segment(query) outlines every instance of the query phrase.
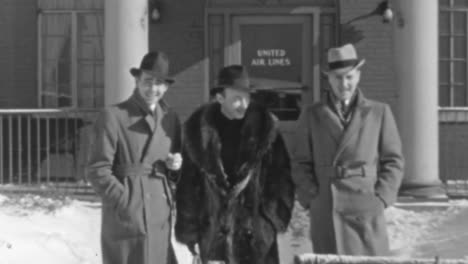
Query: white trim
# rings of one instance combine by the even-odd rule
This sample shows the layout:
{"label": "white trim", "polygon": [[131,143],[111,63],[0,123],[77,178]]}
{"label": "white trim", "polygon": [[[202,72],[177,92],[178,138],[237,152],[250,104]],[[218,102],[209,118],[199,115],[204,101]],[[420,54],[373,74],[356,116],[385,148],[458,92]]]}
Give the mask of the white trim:
{"label": "white trim", "polygon": [[38,80],[37,89],[37,105],[38,107],[42,107],[42,90],[43,92],[42,85],[42,81],[43,83],[42,76],[42,25],[42,12],[41,12],[39,13],[38,14],[38,20],[37,41],[37,59],[38,57],[37,66],[37,82]]}
{"label": "white trim", "polygon": [[78,57],[77,51],[78,42],[77,44],[78,39],[77,34],[78,36],[78,29],[77,31],[78,25],[77,12],[71,10],[71,50],[70,48],[71,68],[70,66],[71,71],[70,76],[71,74],[71,107],[78,107],[78,93],[77,89],[78,75],[77,71],[78,67],[78,61],[77,57]]}
{"label": "white trim", "polygon": [[72,9],[63,9],[45,10],[43,9],[39,12],[42,13],[69,13],[73,12],[78,13],[103,13],[103,10],[101,9],[80,9],[76,10]]}
{"label": "white trim", "polygon": [[314,6],[298,6],[294,7],[278,7],[258,8],[254,7],[252,8],[245,8],[231,7],[233,8],[223,7],[207,8],[207,14],[222,14],[251,15],[273,14],[282,15],[305,15],[314,13],[318,10],[324,13],[335,13],[335,8],[320,7]]}
{"label": "white trim", "polygon": [[468,112],[468,107],[439,107],[439,112],[443,112],[456,111],[464,111]]}

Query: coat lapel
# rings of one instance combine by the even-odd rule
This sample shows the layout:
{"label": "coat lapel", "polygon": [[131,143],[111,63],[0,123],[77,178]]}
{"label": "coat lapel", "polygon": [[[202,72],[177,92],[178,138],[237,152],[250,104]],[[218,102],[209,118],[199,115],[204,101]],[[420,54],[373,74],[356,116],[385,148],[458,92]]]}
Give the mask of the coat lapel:
{"label": "coat lapel", "polygon": [[141,121],[138,122],[142,122],[146,124],[148,129],[148,133],[151,135],[155,133],[156,127],[156,122],[154,117],[149,108],[138,93],[136,89],[135,90],[130,100],[135,106],[135,107],[139,109],[142,115]]}
{"label": "coat lapel", "polygon": [[144,118],[145,121],[149,128],[151,133],[154,134],[156,132],[156,128],[157,128],[155,119],[153,115],[148,113]]}
{"label": "coat lapel", "polygon": [[333,113],[329,106],[325,103],[323,103],[320,107],[318,112],[319,118],[321,123],[325,124],[326,128],[328,129],[330,133],[329,134],[334,140],[337,145],[339,144],[343,133],[344,128],[343,127],[337,115]]}
{"label": "coat lapel", "polygon": [[336,164],[340,156],[345,148],[349,143],[351,139],[355,134],[359,132],[362,127],[365,123],[365,120],[369,112],[370,108],[368,104],[368,100],[363,96],[361,92],[358,91],[357,104],[355,109],[351,120],[349,126],[345,130],[337,149],[334,160],[333,164]]}

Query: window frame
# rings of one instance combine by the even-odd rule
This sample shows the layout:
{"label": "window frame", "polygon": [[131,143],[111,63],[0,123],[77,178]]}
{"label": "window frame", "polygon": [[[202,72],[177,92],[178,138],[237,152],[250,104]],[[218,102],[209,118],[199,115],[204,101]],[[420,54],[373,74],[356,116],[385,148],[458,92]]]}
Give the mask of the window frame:
{"label": "window frame", "polygon": [[[70,69],[71,81],[71,96],[72,102],[70,106],[59,107],[58,105],[54,108],[67,109],[73,109],[80,108],[78,105],[78,52],[77,42],[78,40],[78,16],[81,14],[100,14],[104,17],[104,10],[96,9],[82,9],[78,10],[64,9],[57,9],[43,10],[43,9],[38,12],[37,23],[37,85],[37,104],[39,108],[45,108],[42,97],[44,93],[43,88],[43,74],[44,66],[42,49],[44,40],[43,23],[43,16],[49,14],[63,14],[71,16],[71,45],[70,49],[71,65]],[[104,39],[104,30],[102,36]]]}
{"label": "window frame", "polygon": [[[319,101],[322,95],[322,86],[321,63],[323,59],[322,49],[324,44],[321,37],[323,26],[329,26],[332,24],[322,24],[322,18],[329,16],[334,20],[334,24],[332,40],[336,44],[339,40],[339,12],[336,7],[320,6],[302,6],[298,7],[272,7],[268,8],[246,7],[207,7],[205,10],[205,53],[209,60],[206,65],[206,77],[207,83],[206,87],[210,87],[215,77],[215,73],[213,71],[211,59],[212,59],[211,37],[210,19],[217,16],[221,27],[224,33],[221,40],[224,45],[220,61],[222,67],[233,61],[232,56],[232,48],[229,42],[231,38],[231,24],[233,17],[238,16],[259,15],[257,16],[273,15],[280,16],[289,15],[310,16],[312,23],[311,27],[316,27],[311,36],[311,42],[315,48],[310,51],[312,57],[310,69],[313,77],[309,84],[314,102]],[[209,89],[205,89],[205,97],[207,101],[209,97]]]}
{"label": "window frame", "polygon": [[[440,51],[438,56],[439,70],[438,74],[439,74],[438,88],[439,96],[443,92],[448,92],[448,105],[442,105],[439,97],[438,106],[441,109],[450,109],[457,110],[463,109],[468,110],[468,5],[465,7],[455,6],[453,0],[449,0],[449,6],[443,5],[439,1],[439,25],[441,24],[441,14],[444,13],[448,14],[449,24],[449,33],[441,33],[440,25],[438,29],[438,34],[439,48],[441,45],[441,37],[449,37],[448,52],[448,57],[441,57]],[[462,106],[454,104],[456,95],[455,91],[455,87],[463,84],[455,81],[455,68],[454,63],[464,62],[465,66],[465,79],[464,84],[465,92],[464,105]],[[455,32],[454,14],[460,12],[465,13],[465,30],[463,36]],[[455,57],[455,37],[464,37],[466,46],[465,55],[464,59]],[[440,78],[441,74],[441,65],[443,61],[449,64],[448,74],[448,82],[442,82]],[[449,89],[442,91],[442,86],[445,86]]]}

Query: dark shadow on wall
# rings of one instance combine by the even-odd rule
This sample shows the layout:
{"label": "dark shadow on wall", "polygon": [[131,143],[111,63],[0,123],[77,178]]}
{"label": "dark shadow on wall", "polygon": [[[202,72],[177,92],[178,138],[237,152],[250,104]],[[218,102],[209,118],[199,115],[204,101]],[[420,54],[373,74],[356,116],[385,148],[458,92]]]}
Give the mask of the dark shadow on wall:
{"label": "dark shadow on wall", "polygon": [[156,21],[150,20],[149,37],[149,48],[155,50],[162,50],[166,52],[170,59],[171,74],[176,75],[184,71],[194,65],[198,63],[204,59],[204,14],[205,0],[179,1],[159,0],[160,10],[160,18]]}
{"label": "dark shadow on wall", "polygon": [[347,43],[356,44],[363,40],[365,37],[363,31],[359,29],[355,26],[351,24],[341,24],[340,27],[340,44],[342,45]]}

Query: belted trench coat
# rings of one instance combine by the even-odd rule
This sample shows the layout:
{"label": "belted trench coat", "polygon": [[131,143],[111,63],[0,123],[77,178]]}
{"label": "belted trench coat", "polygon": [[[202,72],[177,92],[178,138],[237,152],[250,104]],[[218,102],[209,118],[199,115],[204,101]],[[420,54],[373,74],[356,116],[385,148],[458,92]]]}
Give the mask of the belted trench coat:
{"label": "belted trench coat", "polygon": [[348,127],[344,128],[337,115],[325,100],[305,109],[300,118],[295,141],[293,172],[293,178],[296,184],[299,201],[305,207],[310,209],[311,237],[315,253],[358,255],[389,255],[389,246],[384,212],[384,208],[391,205],[395,202],[403,174],[404,162],[399,134],[391,110],[388,105],[367,99],[358,90],[356,106]]}
{"label": "belted trench coat", "polygon": [[103,198],[101,239],[103,264],[151,264],[173,263],[174,257],[170,242],[171,222],[171,211],[173,203],[170,185],[169,172],[165,166],[164,161],[169,152],[179,152],[181,145],[181,127],[178,116],[161,101],[157,107],[155,118],[139,95],[136,91],[129,99],[121,103],[106,109],[99,115],[95,124],[93,147],[89,162],[89,173],[88,178],[97,192]]}

